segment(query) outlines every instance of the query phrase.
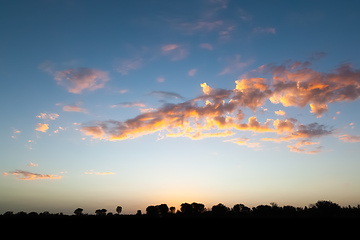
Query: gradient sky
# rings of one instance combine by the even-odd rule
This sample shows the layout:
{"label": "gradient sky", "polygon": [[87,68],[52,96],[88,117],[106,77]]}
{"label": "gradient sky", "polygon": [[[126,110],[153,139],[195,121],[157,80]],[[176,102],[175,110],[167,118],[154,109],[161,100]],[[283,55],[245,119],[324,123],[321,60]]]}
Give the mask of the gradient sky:
{"label": "gradient sky", "polygon": [[319,200],[331,200],[344,206],[360,204],[360,164],[359,160],[360,134],[359,108],[360,86],[360,32],[359,1],[233,1],[229,0],[167,1],[84,1],[57,0],[17,1],[0,2],[0,101],[1,122],[0,127],[0,213],[7,211],[43,211],[71,213],[80,206],[89,214],[102,207],[114,212],[117,205],[122,205],[124,213],[135,213],[138,208],[145,212],[145,206],[164,203],[177,208],[183,202],[200,202],[209,207],[220,202],[230,207],[239,202],[251,207],[272,202],[282,205],[306,206]]}

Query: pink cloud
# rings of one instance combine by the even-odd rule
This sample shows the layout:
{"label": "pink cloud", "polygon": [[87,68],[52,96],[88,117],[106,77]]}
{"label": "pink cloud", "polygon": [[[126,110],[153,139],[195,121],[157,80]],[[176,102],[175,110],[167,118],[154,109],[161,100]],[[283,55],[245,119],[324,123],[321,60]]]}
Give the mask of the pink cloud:
{"label": "pink cloud", "polygon": [[93,90],[99,89],[104,87],[105,83],[109,80],[108,73],[103,71],[83,67],[83,68],[72,69],[68,69],[63,71],[59,71],[55,73],[55,79],[58,84],[66,87],[70,93],[80,94],[84,90],[95,91]]}
{"label": "pink cloud", "polygon": [[200,46],[200,48],[209,50],[213,50],[214,48],[211,44],[207,43],[202,43],[198,46]]}
{"label": "pink cloud", "polygon": [[192,69],[188,71],[188,76],[194,76],[196,74],[197,70],[198,69]]}
{"label": "pink cloud", "polygon": [[182,46],[175,44],[170,44],[166,45],[161,48],[162,50],[162,54],[165,55],[169,56],[172,61],[175,61],[183,59],[187,57],[189,53],[187,49],[183,46]]}

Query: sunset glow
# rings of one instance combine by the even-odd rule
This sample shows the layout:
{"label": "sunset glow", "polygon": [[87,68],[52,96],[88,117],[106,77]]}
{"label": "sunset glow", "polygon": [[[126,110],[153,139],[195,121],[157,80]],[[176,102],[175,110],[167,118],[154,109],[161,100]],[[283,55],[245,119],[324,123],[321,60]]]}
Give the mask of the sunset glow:
{"label": "sunset glow", "polygon": [[79,207],[90,213],[102,207],[113,213],[116,206],[121,205],[124,213],[135,214],[137,209],[144,211],[147,205],[166,203],[177,208],[184,202],[200,202],[208,206],[221,202],[230,206],[240,202],[250,206],[272,202],[302,206],[321,200],[331,200],[345,206],[360,204],[359,118],[360,78],[360,34],[356,27],[360,24],[359,3],[354,1],[311,1],[291,2],[216,0],[184,1],[147,0],[125,1],[8,1],[0,3],[0,9],[2,36],[0,40],[1,111],[0,192],[0,214],[6,211],[46,211],[71,213]]}

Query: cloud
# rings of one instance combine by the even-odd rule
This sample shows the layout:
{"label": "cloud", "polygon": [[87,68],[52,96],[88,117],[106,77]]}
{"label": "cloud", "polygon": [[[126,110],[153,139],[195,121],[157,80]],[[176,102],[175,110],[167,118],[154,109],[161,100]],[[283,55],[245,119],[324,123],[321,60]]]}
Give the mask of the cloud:
{"label": "cloud", "polygon": [[321,73],[308,68],[309,63],[295,62],[291,64],[276,66],[269,66],[273,76],[273,85],[272,96],[270,97],[270,101],[275,104],[281,104],[286,107],[291,106],[304,108],[308,104],[311,108],[311,113],[318,117],[321,117],[323,113],[328,112],[328,104],[330,103],[346,101],[353,101],[359,98],[360,94],[360,70],[354,70],[350,64],[343,64],[333,72],[329,73]]}
{"label": "cloud", "polygon": [[137,101],[135,102],[125,102],[114,105],[111,105],[110,108],[120,107],[125,108],[140,107],[145,107],[145,104],[143,102]]}
{"label": "cloud", "polygon": [[21,131],[17,129],[13,129],[13,136],[12,134],[11,138],[16,139],[17,137],[21,132]]}
{"label": "cloud", "polygon": [[90,175],[112,175],[116,173],[110,172],[97,172],[99,171],[95,172],[94,170],[92,170],[84,172],[85,174]]}
{"label": "cloud", "polygon": [[37,123],[37,125],[35,129],[36,131],[40,131],[45,133],[45,132],[49,129],[48,124]]}
{"label": "cloud", "polygon": [[173,92],[163,91],[153,91],[149,94],[152,95],[154,95],[160,98],[169,99],[173,98],[177,99],[181,99],[184,100],[184,97],[183,97],[179,94]]}
{"label": "cloud", "polygon": [[235,58],[231,59],[228,60],[228,64],[227,65],[219,74],[219,75],[223,75],[235,72],[244,68],[250,65],[253,61],[252,59],[247,61],[241,61],[240,59],[240,55],[235,55]]}
{"label": "cloud", "polygon": [[275,28],[271,27],[267,28],[257,27],[253,29],[253,33],[259,34],[264,33],[272,34],[276,34],[276,32]]}
{"label": "cloud", "polygon": [[206,20],[199,20],[195,22],[191,22],[181,23],[180,26],[182,29],[188,33],[192,34],[192,33],[200,31],[203,31],[208,32],[219,28],[225,23],[221,20],[210,21]]}
{"label": "cloud", "polygon": [[[88,113],[88,111],[86,109],[81,107],[82,103],[83,102],[77,102],[79,103],[69,105],[65,105],[63,106],[62,110],[66,112],[77,112]],[[60,106],[64,104],[61,103],[60,103],[56,104],[56,105]]]}
{"label": "cloud", "polygon": [[162,83],[166,80],[165,79],[164,77],[159,77],[155,80],[157,80],[157,82]]}
{"label": "cloud", "polygon": [[198,69],[192,69],[188,71],[188,76],[194,76],[196,74],[197,70]]}
{"label": "cloud", "polygon": [[79,94],[84,90],[95,91],[93,90],[99,89],[104,87],[106,82],[109,80],[108,73],[100,70],[81,67],[83,68],[72,69],[68,69],[63,71],[59,71],[55,73],[55,79],[58,84],[66,87],[70,93]]}
{"label": "cloud", "polygon": [[213,50],[214,49],[213,45],[212,45],[208,43],[202,43],[198,46],[200,46],[200,48],[209,50]]}
{"label": "cloud", "polygon": [[260,147],[260,143],[258,142],[249,142],[250,139],[248,138],[236,138],[232,139],[222,141],[224,142],[231,142],[241,146],[247,146],[249,148],[256,148]]}
{"label": "cloud", "polygon": [[169,56],[172,61],[175,61],[183,59],[187,57],[189,52],[188,51],[185,47],[180,45],[174,44],[169,44],[161,47],[162,54],[165,55]]}
{"label": "cloud", "polygon": [[31,162],[28,164],[28,166],[33,167],[37,167],[39,165]]}
{"label": "cloud", "polygon": [[48,120],[46,119],[54,120],[59,117],[59,114],[55,113],[41,113],[37,116],[36,117],[41,119]]}
{"label": "cloud", "polygon": [[349,142],[353,143],[356,142],[360,142],[360,135],[351,135],[346,134],[339,136],[339,139],[344,142]]}
{"label": "cloud", "polygon": [[116,65],[115,69],[123,75],[127,75],[130,71],[139,69],[142,65],[143,63],[143,59],[141,58],[138,58],[134,59],[130,59],[122,60],[115,64]]}
{"label": "cloud", "polygon": [[[323,73],[310,69],[311,63],[307,62],[288,62],[282,65],[264,65],[236,79],[234,89],[224,89],[211,87],[205,82],[200,85],[203,91],[201,95],[190,100],[175,104],[165,104],[160,108],[147,111],[125,121],[112,120],[83,124],[81,130],[84,134],[96,138],[113,141],[118,141],[135,138],[157,132],[164,137],[186,137],[195,140],[211,137],[226,137],[235,135],[244,131],[249,131],[255,134],[264,134],[260,141],[286,142],[290,151],[302,153],[320,153],[322,146],[313,140],[334,134],[334,129],[330,126],[315,122],[308,124],[303,124],[298,120],[287,116],[286,119],[271,119],[262,120],[250,114],[255,114],[257,109],[263,108],[265,104],[281,104],[286,107],[290,106],[302,108],[309,105],[313,114],[317,117],[326,112],[330,103],[345,101],[354,101],[360,97],[360,71],[352,69],[351,65],[342,65],[333,72]],[[261,146],[258,142],[234,137],[236,138],[224,141],[252,147]],[[174,92],[154,91],[149,94],[165,98],[173,98],[184,99]],[[356,136],[341,135],[340,140],[345,141],[358,141]],[[281,110],[275,112],[281,116],[285,116],[285,112]],[[256,76],[262,74],[272,77],[268,78]],[[273,112],[267,111],[266,113],[274,116]]]}
{"label": "cloud", "polygon": [[30,180],[47,179],[61,179],[62,177],[63,176],[47,174],[42,174],[34,173],[26,171],[21,170],[17,170],[15,171],[11,171],[7,173],[7,175],[10,174],[15,175],[17,179],[26,180]]}
{"label": "cloud", "polygon": [[286,114],[283,110],[279,110],[274,112],[276,113],[274,114],[281,116],[287,115]]}

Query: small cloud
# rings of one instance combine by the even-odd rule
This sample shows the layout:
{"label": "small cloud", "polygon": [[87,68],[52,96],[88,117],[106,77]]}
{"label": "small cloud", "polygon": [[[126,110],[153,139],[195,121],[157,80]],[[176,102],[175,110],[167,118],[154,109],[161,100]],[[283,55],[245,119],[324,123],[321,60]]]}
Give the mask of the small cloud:
{"label": "small cloud", "polygon": [[188,71],[188,76],[194,76],[196,74],[197,70],[198,69],[192,69]]}
{"label": "small cloud", "polygon": [[257,27],[253,29],[253,33],[258,34],[262,34],[264,33],[267,34],[265,33],[270,34],[276,34],[276,29],[271,27],[267,28]]}
{"label": "small cloud", "polygon": [[24,180],[30,180],[47,179],[60,179],[63,177],[61,176],[49,174],[42,174],[34,173],[26,171],[21,170],[17,170],[15,171],[11,171],[7,173],[6,172],[6,176],[9,174],[15,175],[17,179]]}
{"label": "small cloud", "polygon": [[235,138],[233,139],[225,140],[222,142],[231,142],[241,146],[243,145],[248,147],[249,148],[255,148],[260,147],[260,143],[258,142],[249,142],[250,139],[248,138]]}
{"label": "small cloud", "polygon": [[35,117],[38,118],[46,120],[49,119],[51,120],[54,120],[59,117],[59,114],[55,113],[41,113],[37,116]]}
{"label": "small cloud", "polygon": [[145,107],[145,104],[143,102],[137,101],[135,102],[125,102],[114,105],[111,105],[110,108],[120,107],[125,108],[140,107]]}
{"label": "small cloud", "polygon": [[214,49],[212,45],[208,43],[202,43],[198,46],[200,46],[200,48],[209,50],[213,50]]}
{"label": "small cloud", "polygon": [[130,90],[126,89],[123,89],[118,92],[121,94],[123,94],[128,92]]}
{"label": "small cloud", "polygon": [[276,116],[277,115],[280,115],[283,116],[287,114],[282,110],[278,110],[280,111],[275,111]]}
{"label": "small cloud", "polygon": [[170,99],[168,98],[182,99],[182,100],[185,98],[180,95],[176,93],[172,92],[162,91],[153,91],[149,94],[152,95],[154,95],[158,97],[163,98]]}
{"label": "small cloud", "polygon": [[127,75],[130,71],[138,69],[142,66],[143,61],[142,58],[138,58],[134,59],[128,59],[119,61],[116,65],[115,69],[123,75]]}
{"label": "small cloud", "polygon": [[31,162],[28,164],[28,166],[33,167],[37,167],[39,165]]}
{"label": "small cloud", "polygon": [[36,129],[34,130],[39,131],[44,132],[44,133],[49,129],[48,124],[37,123]]}
{"label": "small cloud", "polygon": [[250,21],[252,20],[252,16],[250,15],[244,10],[240,8],[239,10],[238,8],[239,17],[244,21]]}
{"label": "small cloud", "polygon": [[[88,113],[88,111],[84,108],[81,107],[82,103],[83,102],[78,102],[78,103],[70,105],[67,105],[63,106],[62,110],[66,112],[77,112]],[[55,104],[58,105],[63,105],[59,103],[60,104]]]}
{"label": "small cloud", "polygon": [[103,88],[105,84],[109,79],[108,72],[100,71],[100,70],[82,67],[82,68],[73,69],[69,69],[62,71],[56,72],[54,77],[57,83],[66,87],[70,93],[79,94],[84,90],[93,91],[97,89]]}
{"label": "small cloud", "polygon": [[88,171],[84,172],[84,174],[93,175],[112,175],[116,173],[112,172],[96,172],[93,170]]}
{"label": "small cloud", "polygon": [[157,82],[162,83],[166,80],[165,79],[164,77],[159,77],[155,80],[157,80]]}
{"label": "small cloud", "polygon": [[339,136],[339,139],[344,142],[349,142],[353,143],[356,142],[360,142],[360,135],[351,135],[346,134]]}
{"label": "small cloud", "polygon": [[13,130],[13,136],[12,134],[11,138],[16,139],[17,137],[21,132],[20,130],[16,129]]}
{"label": "small cloud", "polygon": [[165,53],[176,49],[179,48],[179,45],[175,44],[169,44],[162,47],[162,52]]}
{"label": "small cloud", "polygon": [[227,67],[224,68],[219,74],[219,75],[223,75],[235,72],[244,68],[251,64],[254,60],[251,59],[247,61],[241,61],[240,59],[240,55],[235,55],[235,58],[233,59],[229,59],[228,62]]}
{"label": "small cloud", "polygon": [[165,45],[161,48],[162,52],[163,55],[167,55],[170,56],[171,60],[174,61],[180,60],[186,58],[188,54],[188,50],[183,46],[182,46],[175,44],[167,44],[169,45]]}

